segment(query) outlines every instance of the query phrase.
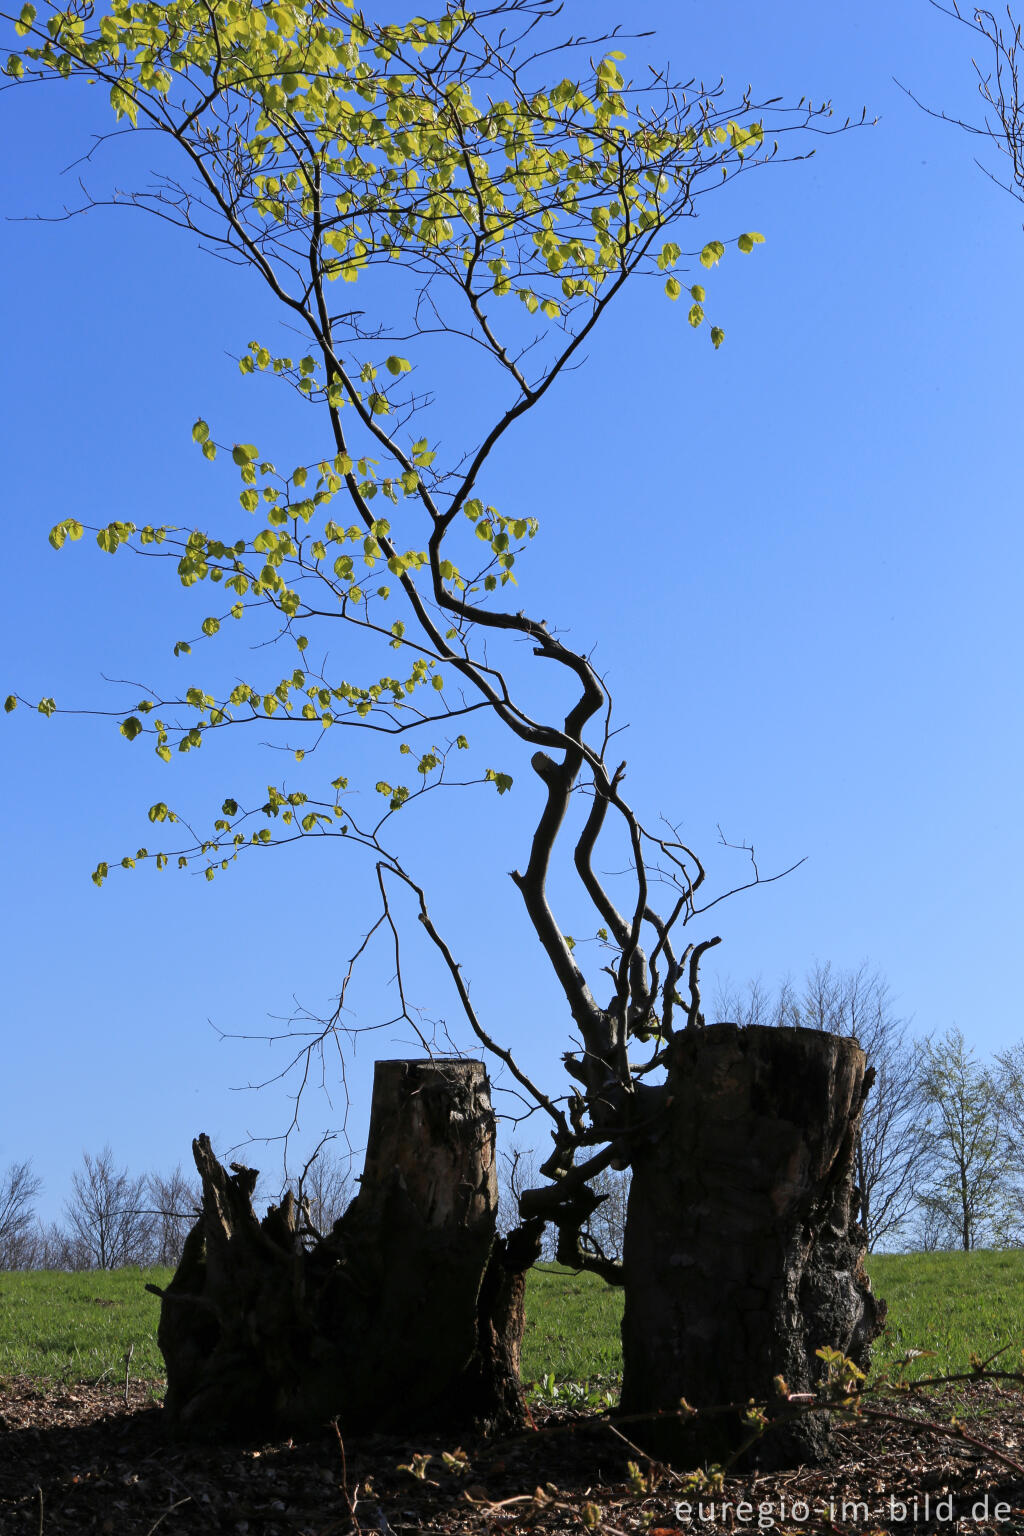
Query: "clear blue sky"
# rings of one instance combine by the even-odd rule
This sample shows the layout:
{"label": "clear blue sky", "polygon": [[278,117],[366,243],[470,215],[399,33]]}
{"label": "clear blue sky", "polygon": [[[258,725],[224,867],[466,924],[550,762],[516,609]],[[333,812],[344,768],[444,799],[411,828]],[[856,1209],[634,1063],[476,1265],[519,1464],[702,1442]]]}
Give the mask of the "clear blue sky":
{"label": "clear blue sky", "polygon": [[[749,259],[731,252],[706,286],[726,343],[717,355],[652,285],[614,315],[588,358],[494,469],[501,510],[540,516],[541,534],[521,572],[524,602],[596,649],[616,698],[635,804],[680,821],[697,847],[712,850],[718,833],[754,842],[765,869],[808,858],[795,876],[717,908],[714,979],[798,975],[816,959],[877,965],[921,1030],[959,1026],[983,1055],[1020,1038],[1021,658],[1020,379],[1024,210],[978,173],[970,140],[916,110],[892,79],[956,113],[973,111],[970,37],[921,0],[843,5],[633,0],[629,20],[659,35],[630,53],[768,95],[832,97],[839,113],[880,115],[878,126],[822,141],[814,161],[755,174],[707,206],[697,243],[756,228],[767,240]],[[257,1035],[299,1003],[323,1012],[366,920],[366,886],[335,848],[275,852],[212,882],[144,869],[94,888],[90,870],[153,839],[145,809],[158,798],[208,817],[224,795],[279,777],[281,764],[217,742],[166,767],[103,721],[41,718],[23,709],[3,722],[5,1047],[0,1085],[0,1164],[30,1156],[46,1181],[45,1214],[57,1215],[81,1152],[107,1143],[135,1170],[189,1162],[190,1137],[207,1129],[221,1148],[286,1127],[284,1093],[236,1091],[274,1072],[278,1059],[264,1044],[219,1042],[216,1031]],[[2,691],[113,708],[104,675],[173,689],[203,677],[204,657],[175,662],[169,648],[206,610],[164,573],[83,545],[54,554],[45,537],[58,516],[206,524],[237,491],[233,476],[200,460],[188,434],[201,413],[222,439],[258,442],[280,460],[313,452],[286,396],[241,379],[228,354],[280,333],[255,285],[144,217],[101,210],[72,223],[0,223],[6,306],[2,379],[8,536]],[[421,840],[438,915],[455,938],[488,1025],[558,1089],[566,1017],[505,872],[523,862],[533,784],[513,751],[514,792],[450,803],[451,823]],[[70,163],[105,119],[85,88],[3,93],[5,213],[53,212],[76,195]],[[361,1145],[372,1056],[407,1054],[407,1038],[366,1036],[350,1066],[352,1142]],[[145,157],[111,148],[87,173],[94,191],[145,172]],[[342,1120],[344,1094],[307,1099],[297,1151]],[[418,967],[413,994],[432,1017],[457,1017],[436,971]],[[566,21],[596,30],[621,8],[569,0]],[[358,994],[360,1024],[388,1017],[380,987]],[[279,1152],[253,1147],[245,1157],[274,1171]]]}

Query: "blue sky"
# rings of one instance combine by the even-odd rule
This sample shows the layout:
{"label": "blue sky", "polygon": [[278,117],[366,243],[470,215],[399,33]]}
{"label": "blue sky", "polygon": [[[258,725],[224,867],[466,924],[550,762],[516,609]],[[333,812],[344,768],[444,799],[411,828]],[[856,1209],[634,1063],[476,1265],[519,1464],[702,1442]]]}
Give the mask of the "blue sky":
{"label": "blue sky", "polygon": [[[708,280],[709,311],[727,335],[717,354],[652,284],[613,313],[586,361],[494,467],[490,494],[504,511],[540,517],[541,533],[520,571],[523,600],[596,651],[613,690],[634,803],[677,820],[697,847],[714,852],[719,823],[731,841],[753,841],[765,870],[808,858],[796,875],[715,909],[722,943],[707,981],[798,975],[815,960],[877,966],[922,1031],[958,1025],[983,1055],[1018,1040],[1021,825],[1019,419],[1023,210],[973,166],[974,143],[917,110],[892,79],[956,114],[973,112],[972,39],[922,0],[838,6],[633,0],[630,23],[659,33],[628,52],[765,95],[832,97],[840,118],[866,107],[878,126],[819,141],[815,159],[746,176],[708,204],[689,245],[760,229],[767,242],[748,258],[731,251]],[[327,1008],[366,922],[364,877],[333,848],[278,850],[213,882],[144,869],[94,888],[90,870],[152,839],[145,809],[158,798],[208,816],[226,793],[279,776],[279,763],[218,742],[167,767],[105,722],[18,713],[3,722],[6,1040],[0,1102],[0,1164],[30,1156],[46,1182],[44,1212],[57,1215],[80,1151],[107,1143],[135,1170],[188,1163],[191,1136],[207,1129],[222,1148],[285,1130],[285,1090],[244,1091],[284,1063],[265,1043],[221,1041],[218,1033],[259,1036],[296,1006]],[[3,368],[8,530],[2,689],[84,706],[117,707],[104,676],[175,687],[204,677],[205,655],[175,662],[169,651],[208,605],[144,564],[81,545],[55,555],[45,537],[57,517],[210,523],[237,494],[233,474],[198,458],[189,429],[201,413],[222,440],[256,441],[280,460],[317,453],[308,420],[264,381],[241,380],[229,354],[281,332],[255,285],[151,220],[102,209],[72,223],[0,223],[7,306]],[[566,1020],[506,872],[522,862],[535,790],[514,749],[499,763],[517,776],[511,795],[454,799],[411,840],[485,1018],[541,1079],[557,1085]],[[7,215],[53,212],[75,198],[74,173],[60,174],[104,124],[102,104],[81,88],[0,95],[5,142],[19,146],[0,172]],[[408,1030],[363,1036],[349,1068],[352,1144],[361,1146],[372,1057],[408,1053]],[[94,192],[145,172],[145,154],[114,144],[87,171]],[[344,1120],[345,1094],[307,1097],[295,1153]],[[415,952],[415,997],[430,1017],[456,1019],[453,1001],[433,967]],[[620,7],[568,0],[566,21],[593,30],[616,21]],[[387,995],[368,979],[356,1002],[361,1025],[388,1018]],[[255,1147],[245,1156],[274,1172],[280,1150]],[[741,867],[713,858],[723,880]]]}

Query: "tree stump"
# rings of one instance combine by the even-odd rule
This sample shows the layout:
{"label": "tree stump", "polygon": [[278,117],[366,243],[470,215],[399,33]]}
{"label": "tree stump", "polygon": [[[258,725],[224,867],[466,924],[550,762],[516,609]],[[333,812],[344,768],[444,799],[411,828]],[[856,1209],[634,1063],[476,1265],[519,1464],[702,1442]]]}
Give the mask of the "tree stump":
{"label": "tree stump", "polygon": [[[691,1465],[727,1459],[750,1437],[742,1410],[751,1398],[779,1400],[773,1379],[781,1375],[791,1393],[812,1391],[822,1371],[817,1349],[835,1347],[862,1366],[884,1322],[885,1306],[874,1298],[862,1265],[867,1238],[856,1222],[853,1157],[857,1124],[866,1089],[864,1054],[855,1041],[812,1030],[720,1024],[683,1033],[674,1039],[661,1111],[634,1143],[625,1243],[624,1377],[621,1410],[624,1414],[666,1413],[629,1430],[652,1454]],[[829,1454],[830,1425],[825,1414],[774,1424],[748,1457],[764,1466],[823,1461]],[[685,1421],[678,1413],[681,1398],[697,1409],[726,1409]]]}
{"label": "tree stump", "polygon": [[187,1239],[181,1264],[162,1297],[159,1343],[167,1365],[166,1414],[175,1432],[194,1437],[295,1433],[337,1416],[344,1430],[402,1432],[480,1426],[519,1429],[526,1416],[518,1370],[523,1323],[523,1273],[536,1255],[540,1234],[510,1243],[496,1237],[495,1127],[486,1073],[477,1061],[377,1062],[367,1151],[359,1194],[330,1233],[307,1249],[300,1232],[300,1213],[291,1194],[259,1221],[250,1203],[257,1174],[236,1164],[228,1175],[202,1134],[192,1145],[203,1186],[202,1214]]}

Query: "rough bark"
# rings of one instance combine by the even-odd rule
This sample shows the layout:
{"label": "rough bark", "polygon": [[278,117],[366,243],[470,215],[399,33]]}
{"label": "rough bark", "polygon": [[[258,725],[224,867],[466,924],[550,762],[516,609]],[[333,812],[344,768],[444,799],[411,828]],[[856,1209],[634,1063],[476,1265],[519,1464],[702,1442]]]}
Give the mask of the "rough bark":
{"label": "rough bark", "polygon": [[[652,1453],[690,1464],[725,1459],[748,1439],[742,1405],[775,1395],[774,1378],[781,1376],[792,1394],[812,1390],[821,1373],[817,1349],[833,1346],[862,1366],[884,1321],[885,1306],[874,1298],[862,1264],[867,1238],[856,1220],[853,1157],[857,1123],[866,1091],[864,1054],[855,1041],[812,1030],[720,1024],[676,1036],[661,1107],[635,1145],[624,1249],[625,1281],[623,1414],[665,1414],[630,1429]],[[825,1414],[775,1424],[749,1455],[763,1466],[822,1461],[828,1457],[831,1427]],[[686,1422],[677,1412],[681,1398],[697,1409],[720,1409]]]}
{"label": "rough bark", "polygon": [[307,1249],[299,1233],[299,1213],[291,1193],[260,1222],[250,1204],[257,1174],[236,1164],[228,1175],[202,1135],[192,1146],[203,1186],[203,1211],[187,1240],[181,1264],[162,1298],[159,1341],[167,1366],[166,1415],[177,1433],[196,1436],[296,1432],[336,1416],[344,1429],[404,1432],[475,1425],[516,1429],[525,1420],[517,1357],[523,1328],[522,1272],[532,1260],[528,1233],[511,1245],[495,1237],[497,1202],[494,1120],[486,1075],[479,1062],[453,1061],[377,1063],[368,1144],[360,1192],[330,1234]]}

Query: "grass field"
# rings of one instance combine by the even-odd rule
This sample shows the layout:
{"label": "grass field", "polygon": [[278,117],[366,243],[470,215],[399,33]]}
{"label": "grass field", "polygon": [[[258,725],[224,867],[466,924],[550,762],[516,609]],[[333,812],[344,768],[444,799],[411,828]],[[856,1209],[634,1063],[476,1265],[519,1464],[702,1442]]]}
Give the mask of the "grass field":
{"label": "grass field", "polygon": [[[146,1279],[165,1285],[170,1271],[128,1269],[115,1272],[0,1274],[0,1375],[24,1374],[51,1380],[123,1379],[125,1354],[132,1346],[131,1376],[159,1382],[163,1366],[156,1343],[159,1301],[143,1289]],[[877,1255],[867,1263],[875,1291],[889,1301],[889,1328],[874,1352],[879,1366],[912,1350],[926,1351],[914,1366],[918,1373],[930,1375],[968,1369],[972,1352],[985,1357],[1009,1345],[1001,1363],[1017,1369],[1024,1346],[1024,1252],[980,1252],[969,1254]],[[576,1275],[543,1265],[529,1275],[523,1378],[551,1389],[553,1383],[583,1383],[596,1392],[614,1388],[620,1368],[619,1326],[623,1297],[592,1275]]]}
{"label": "grass field", "polygon": [[918,1365],[918,1374],[944,1374],[969,1369],[972,1353],[986,1358],[1009,1345],[997,1364],[1012,1371],[1020,1368],[1024,1338],[1024,1253],[1017,1251],[980,1251],[972,1253],[878,1255],[867,1261],[874,1291],[889,1302],[888,1326],[874,1353],[876,1364],[899,1358],[911,1348],[929,1352]]}
{"label": "grass field", "polygon": [[146,1280],[165,1285],[172,1271],[129,1268],[117,1271],[59,1272],[5,1272],[0,1275],[0,1375],[24,1374],[57,1380],[93,1380],[109,1374],[115,1381],[124,1377],[124,1356],[132,1346],[131,1375],[143,1379],[159,1379],[164,1371],[156,1340],[160,1302],[144,1290]]}

